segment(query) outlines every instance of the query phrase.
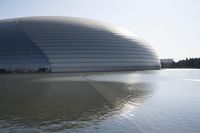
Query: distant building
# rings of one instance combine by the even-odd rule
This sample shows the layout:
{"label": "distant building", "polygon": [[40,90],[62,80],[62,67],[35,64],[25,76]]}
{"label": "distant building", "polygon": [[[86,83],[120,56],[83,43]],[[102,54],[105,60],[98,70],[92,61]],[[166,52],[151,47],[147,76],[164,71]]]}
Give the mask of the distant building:
{"label": "distant building", "polygon": [[175,61],[172,59],[160,59],[161,63],[173,63]]}
{"label": "distant building", "polygon": [[95,71],[110,71],[133,70],[133,71],[140,70],[147,70],[160,69],[160,62],[156,54],[152,48],[142,41],[138,39],[128,32],[119,28],[101,22],[88,19],[69,17],[26,17],[22,18],[19,18],[0,20],[0,72],[72,72]]}
{"label": "distant building", "polygon": [[175,63],[173,59],[160,59],[162,69],[163,68],[173,68],[174,67],[174,63]]}

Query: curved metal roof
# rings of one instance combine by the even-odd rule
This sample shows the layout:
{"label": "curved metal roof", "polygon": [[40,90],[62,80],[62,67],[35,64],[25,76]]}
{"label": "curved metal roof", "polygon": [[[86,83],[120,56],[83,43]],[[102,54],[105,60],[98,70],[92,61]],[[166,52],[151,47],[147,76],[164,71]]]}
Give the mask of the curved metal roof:
{"label": "curved metal roof", "polygon": [[3,20],[0,21],[0,70],[21,71],[28,71],[47,70],[53,72],[70,72],[93,71],[103,71],[126,70],[139,70],[160,69],[160,62],[155,52],[150,46],[134,36],[131,32],[103,22],[88,19],[69,17],[25,17],[23,18],[18,18]]}

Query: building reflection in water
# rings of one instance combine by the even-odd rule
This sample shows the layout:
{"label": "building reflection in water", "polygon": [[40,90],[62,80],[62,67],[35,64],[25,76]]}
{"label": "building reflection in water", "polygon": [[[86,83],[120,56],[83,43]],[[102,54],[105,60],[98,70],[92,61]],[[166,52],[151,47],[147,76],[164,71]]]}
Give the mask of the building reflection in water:
{"label": "building reflection in water", "polygon": [[[100,78],[109,77],[109,75],[83,75],[78,74],[74,76],[73,74],[68,76],[64,75],[38,75],[36,74],[28,75],[1,75],[0,80],[1,80],[0,87],[0,128],[6,130],[24,128],[35,128],[44,131],[60,131],[68,129],[84,128],[93,124],[97,124],[103,120],[121,115],[126,115],[126,113],[131,112],[134,116],[134,110],[148,98],[153,93],[151,83],[146,83],[141,80],[133,79],[128,79],[135,82],[126,82],[114,80],[102,80]],[[120,76],[127,78],[126,75],[114,75],[115,77]]]}

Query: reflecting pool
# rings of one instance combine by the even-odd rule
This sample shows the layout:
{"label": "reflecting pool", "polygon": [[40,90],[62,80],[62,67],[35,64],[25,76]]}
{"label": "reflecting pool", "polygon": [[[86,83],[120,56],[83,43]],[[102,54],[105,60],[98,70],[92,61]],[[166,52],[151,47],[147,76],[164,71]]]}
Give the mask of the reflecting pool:
{"label": "reflecting pool", "polygon": [[8,74],[0,75],[0,132],[72,132],[91,133],[95,132],[112,133],[121,132],[130,133],[156,133],[154,132],[167,133],[171,132],[174,133],[200,133],[200,70],[190,69],[179,69],[169,70],[165,70],[155,71],[133,72],[88,73],[48,74]]}

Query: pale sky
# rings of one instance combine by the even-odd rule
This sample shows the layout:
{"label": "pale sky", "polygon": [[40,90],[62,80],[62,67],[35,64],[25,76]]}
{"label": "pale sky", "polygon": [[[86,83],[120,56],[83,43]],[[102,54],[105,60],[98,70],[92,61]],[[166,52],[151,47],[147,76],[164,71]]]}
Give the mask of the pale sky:
{"label": "pale sky", "polygon": [[136,34],[141,37],[152,45],[158,54],[159,58],[174,58],[175,60],[182,59],[189,57],[200,57],[200,0],[0,0],[0,19],[29,16],[68,16],[81,17],[99,20],[115,24],[128,29]]}

